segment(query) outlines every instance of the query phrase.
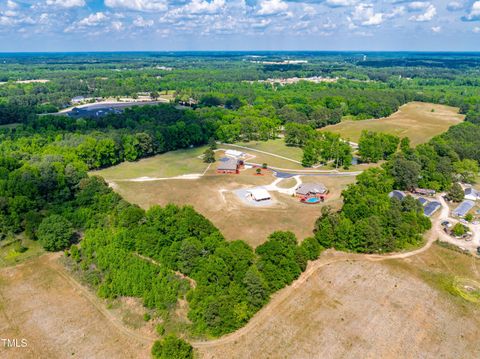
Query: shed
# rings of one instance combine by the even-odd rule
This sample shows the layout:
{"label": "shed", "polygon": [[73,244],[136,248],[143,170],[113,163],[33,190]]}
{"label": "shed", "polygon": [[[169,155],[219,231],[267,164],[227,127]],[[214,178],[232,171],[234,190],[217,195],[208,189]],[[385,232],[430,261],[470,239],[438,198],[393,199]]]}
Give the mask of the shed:
{"label": "shed", "polygon": [[85,97],[83,96],[77,96],[71,99],[71,103],[79,103],[85,101]]}
{"label": "shed", "polygon": [[475,202],[470,200],[464,200],[459,206],[452,211],[452,214],[457,217],[465,217],[468,212],[475,206]]}
{"label": "shed", "polygon": [[401,201],[406,197],[406,194],[403,192],[398,190],[394,190],[387,195],[391,198],[396,198]]}
{"label": "shed", "polygon": [[420,195],[429,196],[434,196],[436,193],[436,191],[431,189],[417,188],[413,191],[416,193]]}
{"label": "shed", "polygon": [[469,188],[465,188],[464,193],[464,198],[468,200],[475,201],[479,199],[480,197],[480,192],[471,187],[467,187]]}
{"label": "shed", "polygon": [[421,205],[425,207],[425,206],[429,204],[429,202],[426,198],[422,197],[419,197],[417,200],[419,201]]}
{"label": "shed", "polygon": [[441,203],[437,201],[430,201],[432,202],[428,202],[424,207],[424,215],[428,217],[432,216],[436,211],[442,207]]}
{"label": "shed", "polygon": [[325,194],[329,191],[328,190],[326,186],[320,183],[303,183],[297,187],[296,192],[297,195],[305,196],[312,195],[321,195]]}
{"label": "shed", "polygon": [[250,196],[256,201],[262,201],[269,200],[272,198],[271,197],[268,191],[262,188],[255,188],[247,191]]}

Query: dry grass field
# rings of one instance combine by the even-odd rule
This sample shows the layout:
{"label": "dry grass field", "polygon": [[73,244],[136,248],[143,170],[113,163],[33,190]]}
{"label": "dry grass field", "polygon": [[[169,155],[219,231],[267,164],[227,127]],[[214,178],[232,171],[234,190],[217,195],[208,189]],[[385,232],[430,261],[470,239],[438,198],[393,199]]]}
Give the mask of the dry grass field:
{"label": "dry grass field", "polygon": [[338,261],[322,267],[287,296],[282,296],[282,291],[276,294],[269,305],[258,314],[261,318],[234,339],[197,345],[202,358],[418,358],[478,358],[480,343],[478,339],[480,324],[480,307],[450,293],[447,283],[450,277],[467,276],[479,282],[480,261],[433,245],[430,250],[420,255],[403,260],[392,260],[377,262],[362,260]]}
{"label": "dry grass field", "polygon": [[325,127],[321,131],[328,131],[340,134],[344,138],[358,143],[362,130],[366,130],[389,133],[402,137],[409,137],[413,145],[417,145],[426,142],[433,137],[444,132],[451,126],[463,121],[464,115],[458,114],[458,108],[448,106],[416,102],[411,102],[401,107],[398,111],[387,118],[358,121],[347,120],[335,125]]}
{"label": "dry grass field", "polygon": [[[277,203],[271,207],[252,207],[243,203],[232,191],[242,188],[248,188],[270,184],[276,179],[270,172],[265,172],[265,176],[256,176],[253,170],[242,171],[240,175],[217,175],[212,167],[204,177],[194,180],[175,179],[158,181],[140,182],[116,181],[113,186],[126,200],[146,208],[156,204],[164,206],[169,203],[181,205],[190,204],[198,211],[212,221],[222,232],[228,240],[243,239],[254,247],[265,241],[269,234],[277,230],[289,230],[294,232],[300,240],[312,235],[314,224],[320,213],[322,205],[308,205],[300,203],[298,199],[276,192],[270,191]],[[345,186],[355,181],[355,177],[302,176],[303,181],[317,181],[325,184],[331,192],[324,205],[329,205],[335,208],[339,208],[341,204],[340,193]]]}
{"label": "dry grass field", "polygon": [[133,338],[125,331],[105,318],[101,311],[106,309],[102,301],[90,301],[77,286],[72,285],[72,281],[64,271],[61,265],[53,259],[57,256],[49,254],[23,263],[14,267],[0,269],[0,338],[19,339],[27,339],[27,348],[4,348],[3,343],[0,347],[0,357],[5,359],[28,358],[36,359],[65,358],[150,358],[149,354],[152,341]]}

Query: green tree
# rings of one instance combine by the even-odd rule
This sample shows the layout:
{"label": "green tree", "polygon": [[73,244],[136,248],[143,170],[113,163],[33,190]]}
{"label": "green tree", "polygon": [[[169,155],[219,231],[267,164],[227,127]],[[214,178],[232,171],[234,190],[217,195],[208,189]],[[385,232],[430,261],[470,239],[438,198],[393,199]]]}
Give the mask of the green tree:
{"label": "green tree", "polygon": [[448,193],[448,199],[454,202],[460,202],[463,200],[464,196],[464,191],[459,183],[453,183]]}
{"label": "green tree", "polygon": [[214,163],[215,161],[215,155],[214,151],[210,148],[207,148],[204,152],[203,158],[203,162],[208,163]]}
{"label": "green tree", "polygon": [[51,215],[43,220],[38,228],[37,235],[44,248],[48,251],[56,251],[64,249],[69,246],[73,236],[74,230],[70,222],[62,216],[58,215]]}
{"label": "green tree", "polygon": [[402,155],[398,155],[393,161],[391,168],[391,174],[393,175],[395,182],[395,187],[399,189],[406,190],[411,190],[417,187],[420,173],[420,165],[414,161],[406,160]]}
{"label": "green tree", "polygon": [[172,334],[168,334],[163,340],[156,340],[152,348],[152,355],[154,359],[193,359],[193,349],[191,345],[185,341],[179,338]]}
{"label": "green tree", "polygon": [[460,180],[466,183],[474,183],[477,175],[478,175],[479,169],[477,161],[470,159],[465,159],[460,161],[453,163],[453,167],[456,173],[460,176]]}

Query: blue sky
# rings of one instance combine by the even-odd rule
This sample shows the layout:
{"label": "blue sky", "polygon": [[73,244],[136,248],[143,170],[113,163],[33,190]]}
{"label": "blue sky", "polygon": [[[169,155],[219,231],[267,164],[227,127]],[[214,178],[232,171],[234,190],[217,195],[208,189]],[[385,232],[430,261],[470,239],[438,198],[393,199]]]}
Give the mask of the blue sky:
{"label": "blue sky", "polygon": [[421,1],[393,0],[173,0],[0,0],[0,51],[94,51],[189,50],[361,50],[480,51],[480,1],[443,0]]}

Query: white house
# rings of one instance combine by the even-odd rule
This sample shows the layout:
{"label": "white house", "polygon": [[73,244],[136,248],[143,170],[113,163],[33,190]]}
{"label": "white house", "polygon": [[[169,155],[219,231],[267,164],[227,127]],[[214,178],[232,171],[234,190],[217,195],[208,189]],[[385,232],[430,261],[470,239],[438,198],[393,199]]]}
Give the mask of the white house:
{"label": "white house", "polygon": [[268,191],[262,188],[255,188],[247,191],[253,200],[258,201],[256,202],[269,200],[272,198],[271,197]]}
{"label": "white house", "polygon": [[239,159],[244,158],[245,154],[246,153],[236,150],[228,149],[227,151],[226,149],[225,155],[231,157],[236,158],[234,159]]}
{"label": "white house", "polygon": [[467,200],[475,201],[479,199],[480,199],[480,192],[474,189],[474,188],[469,187],[464,189],[464,198]]}

